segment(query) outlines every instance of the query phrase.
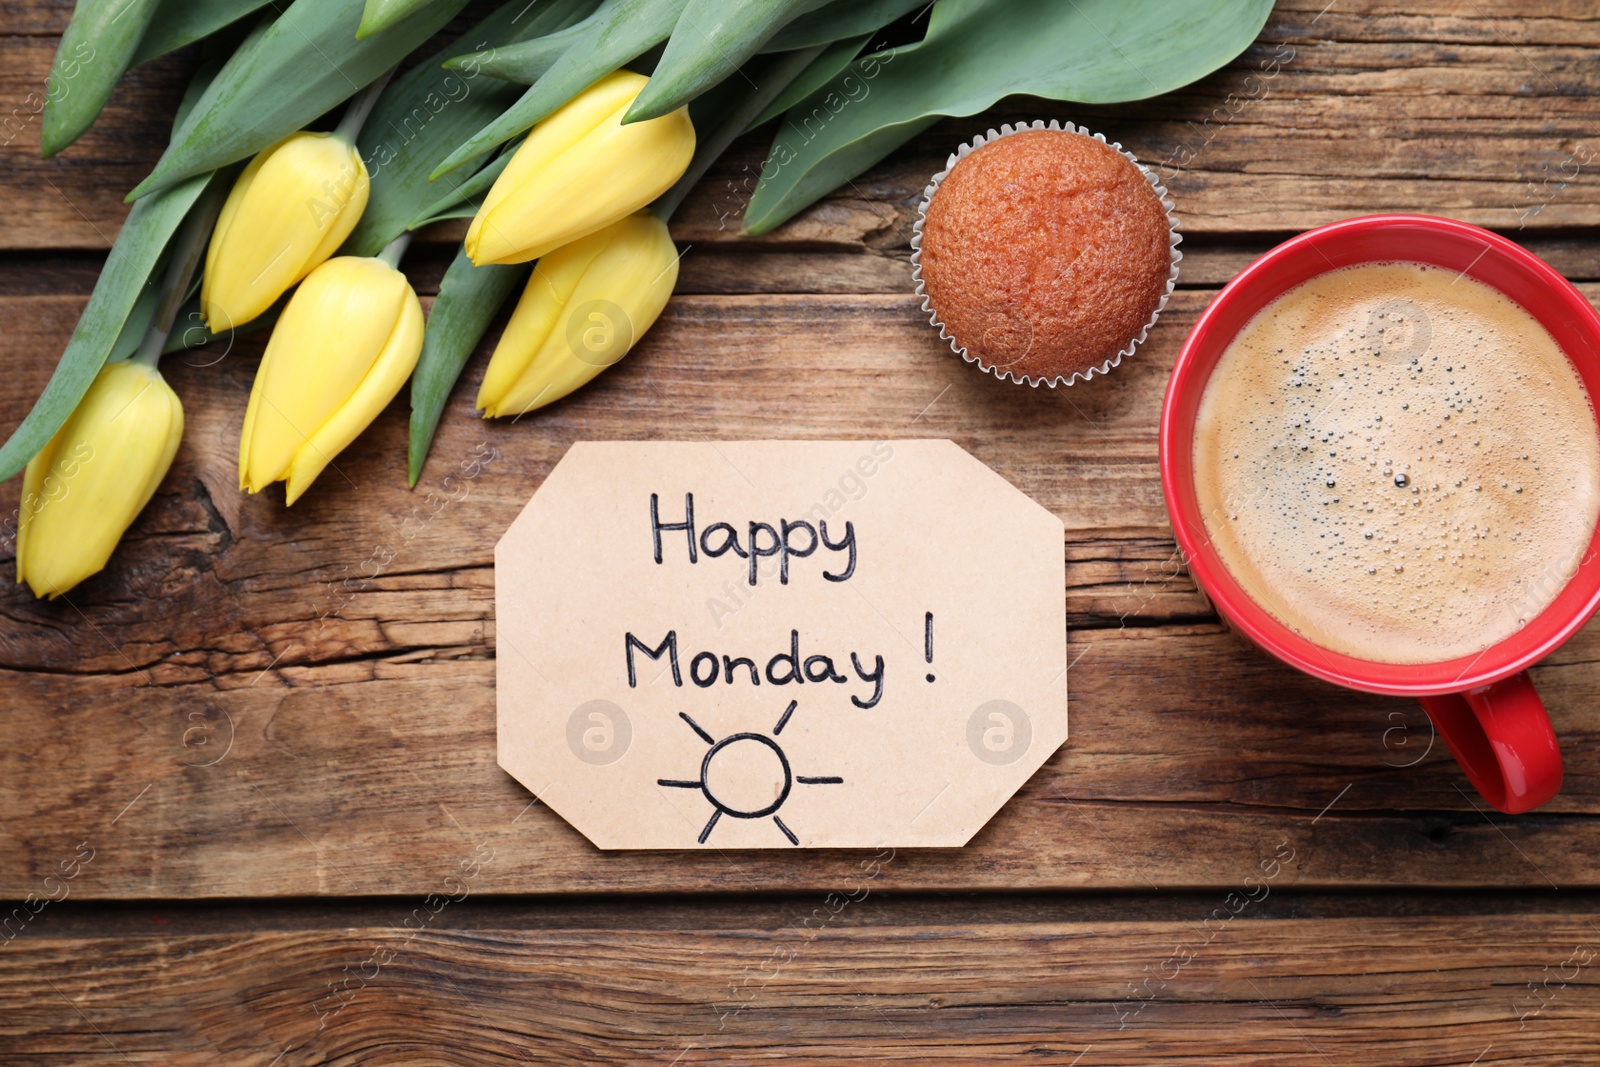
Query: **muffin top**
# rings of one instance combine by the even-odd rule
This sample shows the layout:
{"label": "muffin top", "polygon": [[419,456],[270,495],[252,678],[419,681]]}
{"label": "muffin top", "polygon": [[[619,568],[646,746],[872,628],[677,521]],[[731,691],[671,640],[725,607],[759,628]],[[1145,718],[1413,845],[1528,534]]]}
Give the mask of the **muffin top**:
{"label": "muffin top", "polygon": [[1020,378],[1054,380],[1099,367],[1135,338],[1149,322],[1165,292],[1170,268],[1169,224],[1161,199],[1139,168],[1120,151],[1093,137],[1068,131],[1032,130],[999,137],[970,153],[945,176],[925,209],[920,256],[923,283],[931,308],[948,332],[985,369]]}

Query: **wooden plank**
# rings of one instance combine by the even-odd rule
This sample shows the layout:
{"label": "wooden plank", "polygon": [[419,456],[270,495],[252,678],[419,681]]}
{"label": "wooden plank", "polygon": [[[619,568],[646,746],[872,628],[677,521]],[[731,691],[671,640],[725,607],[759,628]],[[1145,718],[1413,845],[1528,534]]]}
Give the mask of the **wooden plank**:
{"label": "wooden plank", "polygon": [[0,957],[0,1048],[15,1065],[273,1063],[281,1067],[342,1062],[564,1063],[843,1062],[978,1065],[1014,1058],[1047,1064],[1438,1065],[1588,1064],[1600,1051],[1600,987],[1592,981],[1599,940],[1593,921],[1574,915],[1254,919],[1246,893],[1275,895],[1268,879],[1238,886],[1177,921],[939,923],[867,918],[884,905],[861,873],[830,892],[749,926],[719,924],[709,908],[685,916],[689,930],[638,924],[455,927],[446,897],[395,902],[390,916],[362,926],[216,933],[17,938]]}
{"label": "wooden plank", "polygon": [[[772,253],[763,248],[747,249],[725,245],[685,245],[676,295],[708,295],[880,294],[904,296],[914,290],[908,247],[881,251]],[[88,296],[105,258],[93,252],[0,256],[0,292],[11,298],[26,296]],[[1179,288],[1209,290],[1222,286],[1277,242],[1259,239],[1222,243],[1200,240],[1184,242]],[[1588,239],[1525,232],[1512,235],[1574,282],[1600,281],[1600,242]],[[402,264],[417,292],[432,295],[455,252],[451,244],[418,241]],[[39,358],[47,358],[54,338],[39,338]]]}
{"label": "wooden plank", "polygon": [[[338,459],[319,486],[290,512],[274,491],[252,498],[237,492],[233,456],[261,335],[239,337],[232,349],[175,356],[163,365],[187,405],[187,433],[173,472],[109,570],[70,597],[92,622],[138,654],[79,649],[69,657],[55,634],[76,615],[65,604],[41,605],[13,586],[0,599],[15,620],[34,624],[0,636],[0,665],[18,670],[115,671],[151,667],[159,683],[199,680],[205,673],[163,674],[168,656],[206,647],[219,630],[276,634],[230,654],[216,649],[207,672],[256,672],[292,642],[285,665],[313,662],[353,652],[335,607],[361,590],[336,588],[379,549],[395,551],[379,577],[467,572],[490,566],[492,544],[572,440],[650,437],[664,424],[686,437],[949,436],[1064,519],[1072,543],[1085,545],[1067,592],[1076,625],[1104,625],[1205,615],[1186,578],[1160,576],[1173,558],[1156,463],[1155,430],[1165,381],[1183,336],[1209,294],[1180,290],[1142,351],[1107,378],[1069,390],[1031,390],[996,381],[955,359],[920,319],[913,297],[679,297],[634,355],[575,398],[518,423],[474,419],[471,408],[484,359],[475,359],[453,397],[420,492],[407,492],[402,474],[404,411],[391,410]],[[11,325],[15,371],[0,382],[0,428],[13,427],[41,388],[81,306],[80,298],[0,299],[0,312]],[[471,502],[439,503],[479,452],[496,456],[465,488]],[[20,486],[0,486],[0,514],[14,514]],[[805,390],[790,388],[795,367],[804,368]],[[641,405],[655,405],[653,422],[639,419]],[[358,651],[382,652],[381,640]]]}
{"label": "wooden plank", "polygon": [[[1191,233],[1287,232],[1350,215],[1383,210],[1426,210],[1508,230],[1592,226],[1600,215],[1600,184],[1582,178],[1600,149],[1594,138],[1591,101],[1600,93],[1600,27],[1582,5],[1527,5],[1524,19],[1497,5],[1493,12],[1436,5],[1427,14],[1402,13],[1388,3],[1326,5],[1314,2],[1279,5],[1260,40],[1227,68],[1176,94],[1111,108],[1014,101],[978,117],[941,122],[891,158],[760,243],[813,250],[893,247],[905,243],[920,191],[954,146],[999,122],[1060,116],[1097,128],[1162,170]],[[56,160],[38,161],[38,98],[56,43],[40,30],[60,25],[70,0],[55,0],[6,16],[30,34],[12,38],[0,76],[0,101],[8,101],[10,116],[0,115],[0,194],[12,212],[0,249],[106,248],[127,209],[119,199],[158,158],[191,57],[164,59],[131,72],[90,134]],[[736,222],[771,140],[765,130],[735,146],[686,205],[675,228],[681,241],[705,244],[737,241]]]}
{"label": "wooden plank", "polygon": [[[189,412],[187,436],[172,474],[105,574],[51,605],[12,585],[0,590],[0,655],[8,713],[0,719],[0,772],[14,817],[0,826],[3,892],[22,897],[80,839],[107,850],[76,891],[85,897],[365,895],[413,891],[444,876],[469,827],[513,860],[490,875],[495,892],[766,890],[826,884],[856,861],[851,855],[600,855],[494,765],[492,543],[573,439],[654,436],[670,424],[676,436],[952,436],[1067,521],[1073,738],[968,850],[917,854],[893,874],[897,888],[1134,888],[1226,885],[1240,878],[1264,837],[1287,834],[1308,856],[1294,878],[1305,886],[1594,885],[1600,880],[1600,751],[1587,708],[1600,675],[1600,626],[1590,628],[1537,673],[1569,755],[1567,789],[1549,809],[1515,820],[1486,817],[1412,703],[1347,694],[1275,665],[1221,630],[1180,568],[1163,517],[1153,433],[1163,385],[1180,340],[1209,293],[1181,291],[1141,356],[1090,389],[1026,391],[983,376],[942,350],[905,296],[680,297],[637,354],[574,399],[513,427],[470,417],[481,355],[450,409],[421,493],[407,493],[403,479],[404,411],[396,404],[292,512],[272,493],[248,499],[237,493],[232,457],[259,339],[241,339],[235,351],[165,364]],[[19,372],[0,384],[0,412],[14,421],[40,385],[82,298],[42,297],[0,306],[15,327]],[[496,457],[470,480],[460,471],[484,446]],[[16,483],[0,488],[5,513],[16,507]],[[792,390],[797,365],[808,388]]]}
{"label": "wooden plank", "polygon": [[[73,885],[80,898],[344,896],[422,892],[448,875],[465,843],[487,839],[505,861],[484,874],[483,891],[498,893],[771,891],[829,887],[860,859],[854,852],[599,853],[494,765],[493,667],[470,648],[445,646],[394,652],[318,667],[283,667],[206,684],[147,687],[125,677],[7,674],[3,772],[11,795],[0,848],[13,859],[0,874],[0,895],[21,899],[84,840],[102,856]],[[1592,629],[1536,674],[1568,749],[1568,789],[1542,812],[1511,819],[1483,811],[1413,704],[1341,693],[1275,666],[1214,629],[1154,628],[1074,632],[1073,738],[965,849],[907,853],[884,883],[894,889],[1139,889],[1229,885],[1248,875],[1260,851],[1286,839],[1303,857],[1285,884],[1304,888],[1369,887],[1593,886],[1600,883],[1595,732],[1589,716],[1599,631]],[[421,626],[384,622],[382,628],[465,636],[481,619]]]}

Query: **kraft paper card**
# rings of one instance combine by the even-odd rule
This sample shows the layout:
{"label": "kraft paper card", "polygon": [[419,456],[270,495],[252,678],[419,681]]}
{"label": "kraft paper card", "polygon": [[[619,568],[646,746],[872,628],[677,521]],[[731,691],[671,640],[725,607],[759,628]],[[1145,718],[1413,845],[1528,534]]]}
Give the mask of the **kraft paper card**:
{"label": "kraft paper card", "polygon": [[496,550],[499,765],[602,849],[963,846],[1068,736],[1063,524],[949,440],[870,442],[612,442],[574,444],[506,533]]}

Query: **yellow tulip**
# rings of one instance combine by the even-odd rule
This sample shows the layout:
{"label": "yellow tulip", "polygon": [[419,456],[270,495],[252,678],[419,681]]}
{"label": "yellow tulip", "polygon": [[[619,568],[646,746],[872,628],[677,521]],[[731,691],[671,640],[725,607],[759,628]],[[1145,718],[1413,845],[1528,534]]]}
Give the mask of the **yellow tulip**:
{"label": "yellow tulip", "polygon": [[381,258],[339,257],[322,264],[307,277],[284,308],[265,351],[252,388],[240,443],[240,487],[254,494],[279,479],[287,482],[286,504],[293,504],[327,465],[389,404],[414,369],[422,347],[424,319],[418,297],[403,274]]}
{"label": "yellow tulip", "polygon": [[341,134],[297,132],[258,154],[240,176],[225,203],[213,233],[203,276],[201,306],[207,327],[215,334],[244,324],[266,311],[281,295],[330,257],[351,233],[368,204],[369,174],[354,144]]}
{"label": "yellow tulip", "polygon": [[686,107],[656,119],[623,125],[622,118],[648,79],[631,71],[617,71],[600,80],[534,127],[490,191],[470,227],[464,246],[474,265],[529,262],[623,218],[659,197],[683,175],[695,151],[695,133]]}
{"label": "yellow tulip", "polygon": [[492,356],[476,402],[488,417],[522,414],[569,395],[621,359],[654,323],[670,297],[678,275],[678,256],[664,221],[642,211],[558,249],[541,258]]}
{"label": "yellow tulip", "polygon": [[177,396],[154,367],[136,359],[105,365],[64,425],[26,467],[16,546],[17,581],[26,581],[36,596],[54,599],[104,568],[121,537],[151,498],[174,458],[183,430],[183,411]]}

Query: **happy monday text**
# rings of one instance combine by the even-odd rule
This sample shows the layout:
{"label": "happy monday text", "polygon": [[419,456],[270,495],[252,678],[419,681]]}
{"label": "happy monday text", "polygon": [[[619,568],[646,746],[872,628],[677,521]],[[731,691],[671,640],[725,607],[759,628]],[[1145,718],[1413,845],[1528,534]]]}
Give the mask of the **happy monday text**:
{"label": "happy monday text", "polygon": [[[760,561],[774,559],[779,585],[788,585],[792,577],[801,581],[804,568],[798,561],[818,557],[811,570],[826,583],[846,583],[856,574],[858,551],[855,526],[847,520],[840,531],[823,519],[816,521],[780,519],[777,524],[751,520],[741,529],[723,520],[701,527],[697,522],[692,491],[684,495],[681,517],[665,515],[658,493],[649,498],[649,523],[654,562],[658,565],[694,565],[728,556],[737,558],[741,579],[756,587]],[[849,655],[847,673],[828,654],[802,655],[799,630],[791,630],[788,649],[769,656],[761,666],[755,658],[700,651],[688,658],[687,673],[682,669],[677,630],[671,630],[653,647],[630,631],[625,634],[626,671],[630,688],[638,687],[638,659],[666,660],[675,686],[683,687],[685,672],[690,683],[701,689],[747,681],[752,685],[850,684],[853,680],[871,688],[869,695],[851,694],[851,701],[857,708],[870,709],[882,699],[884,684],[884,658],[875,654],[870,671],[854,650]]]}

